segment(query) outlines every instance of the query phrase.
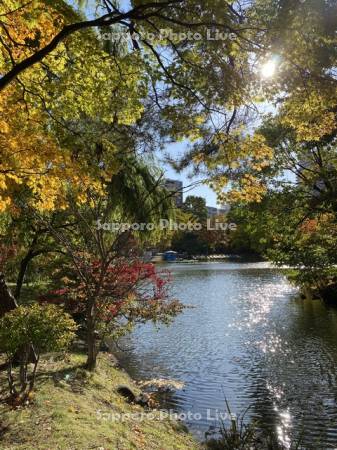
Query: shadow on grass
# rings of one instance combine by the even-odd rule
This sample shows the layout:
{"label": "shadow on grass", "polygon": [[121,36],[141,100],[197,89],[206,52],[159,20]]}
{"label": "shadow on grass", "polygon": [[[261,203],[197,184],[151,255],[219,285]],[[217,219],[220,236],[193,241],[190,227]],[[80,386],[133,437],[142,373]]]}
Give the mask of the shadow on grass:
{"label": "shadow on grass", "polygon": [[[86,371],[84,362],[85,358],[83,358],[83,362],[77,362],[72,361],[66,356],[52,355],[45,355],[42,361],[40,362],[38,371],[36,375],[34,392],[40,390],[40,388],[49,382],[51,382],[57,387],[68,389],[70,388],[73,392],[80,394],[84,392],[86,381],[90,378],[91,374]],[[0,410],[0,416],[8,410],[15,408],[17,405],[11,403],[12,396],[9,393],[7,375],[7,366],[4,362],[2,365],[2,371],[0,371],[0,403],[2,406],[2,410]],[[19,376],[19,367],[14,367],[14,374],[16,381]],[[80,351],[73,351],[72,355],[84,357],[84,353]],[[1,431],[1,422],[0,424],[0,433]],[[24,407],[23,403],[20,407]]]}

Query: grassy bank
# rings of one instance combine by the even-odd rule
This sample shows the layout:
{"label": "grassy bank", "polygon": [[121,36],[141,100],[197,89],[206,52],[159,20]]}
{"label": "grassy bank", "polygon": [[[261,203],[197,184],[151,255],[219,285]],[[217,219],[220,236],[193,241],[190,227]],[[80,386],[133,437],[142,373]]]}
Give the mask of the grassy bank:
{"label": "grassy bank", "polygon": [[[24,450],[85,450],[89,449],[112,450],[136,449],[157,450],[200,450],[200,446],[184,430],[183,426],[175,422],[167,420],[153,420],[141,406],[130,404],[115,391],[119,385],[127,385],[137,392],[137,388],[125,372],[117,368],[109,355],[105,354],[99,357],[97,370],[91,374],[82,368],[85,358],[79,354],[71,354],[63,360],[51,355],[42,359],[34,397],[29,407],[10,408],[3,400],[0,405],[0,449],[5,450],[17,449]],[[5,373],[1,371],[0,378],[2,395],[6,384]],[[113,414],[123,414],[124,420],[110,420]],[[144,413],[142,422],[135,420],[135,415]],[[149,412],[158,417],[158,413]]]}

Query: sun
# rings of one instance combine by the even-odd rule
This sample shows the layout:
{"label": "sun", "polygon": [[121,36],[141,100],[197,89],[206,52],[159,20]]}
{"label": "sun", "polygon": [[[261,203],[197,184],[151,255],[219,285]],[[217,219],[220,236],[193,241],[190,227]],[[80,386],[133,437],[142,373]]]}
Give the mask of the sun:
{"label": "sun", "polygon": [[275,74],[276,70],[276,61],[273,59],[271,59],[263,64],[261,67],[260,71],[263,78],[270,78]]}

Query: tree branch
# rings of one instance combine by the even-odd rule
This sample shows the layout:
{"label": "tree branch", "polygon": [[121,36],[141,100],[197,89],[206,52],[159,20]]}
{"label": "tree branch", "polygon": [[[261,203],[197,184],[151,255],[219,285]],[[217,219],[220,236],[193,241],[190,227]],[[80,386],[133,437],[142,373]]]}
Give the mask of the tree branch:
{"label": "tree branch", "polygon": [[[8,72],[0,78],[0,92],[19,75],[25,70],[40,62],[48,55],[64,40],[69,36],[74,33],[81,30],[94,27],[106,27],[118,23],[123,20],[130,19],[136,19],[141,20],[156,15],[156,10],[162,10],[163,7],[173,5],[181,2],[183,0],[169,0],[165,2],[153,2],[138,6],[127,12],[118,14],[114,13],[109,13],[104,15],[99,18],[80,22],[67,25],[52,39],[50,43],[22,61],[18,63]],[[155,10],[144,14],[143,13],[149,10]]]}

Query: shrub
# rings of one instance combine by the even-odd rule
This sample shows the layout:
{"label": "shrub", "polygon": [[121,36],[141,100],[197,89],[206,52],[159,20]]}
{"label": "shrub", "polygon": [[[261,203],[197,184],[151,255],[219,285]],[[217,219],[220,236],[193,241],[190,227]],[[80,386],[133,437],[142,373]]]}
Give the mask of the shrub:
{"label": "shrub", "polygon": [[[8,383],[11,396],[19,397],[23,399],[27,398],[34,387],[37,368],[41,353],[51,351],[61,351],[68,347],[75,335],[74,333],[77,327],[73,319],[60,308],[54,305],[43,305],[35,304],[31,306],[21,306],[5,314],[0,320],[0,352],[5,353],[7,357],[8,377]],[[15,381],[13,371],[13,361],[19,354],[19,373],[17,382]],[[28,372],[29,366],[33,359],[33,367],[29,375]],[[19,384],[19,390],[16,388]]]}

